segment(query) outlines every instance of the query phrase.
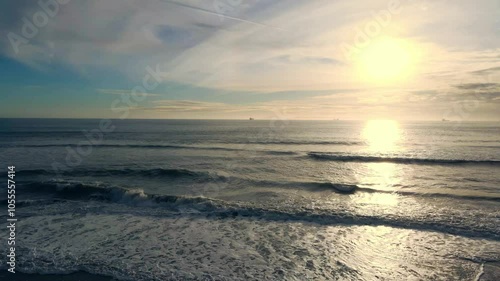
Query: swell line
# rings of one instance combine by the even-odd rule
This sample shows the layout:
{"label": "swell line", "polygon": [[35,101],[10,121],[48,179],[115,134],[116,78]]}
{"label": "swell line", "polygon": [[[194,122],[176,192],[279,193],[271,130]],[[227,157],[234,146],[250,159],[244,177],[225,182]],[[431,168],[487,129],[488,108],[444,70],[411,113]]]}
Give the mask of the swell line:
{"label": "swell line", "polygon": [[[296,141],[290,140],[268,141],[261,141],[243,140],[241,141],[225,141],[219,142],[207,141],[206,144],[220,144],[224,145],[228,144],[245,145],[331,145],[348,146],[361,145],[365,144],[364,142],[354,141]],[[63,144],[22,144],[8,145],[14,147],[64,147],[68,146],[72,147],[77,146],[85,146],[108,147],[127,147],[142,148],[140,147],[149,148],[209,148],[211,147],[197,146],[192,146],[177,144],[92,144],[88,143],[82,144],[69,143]]]}
{"label": "swell line", "polygon": [[122,169],[83,169],[63,171],[57,171],[40,169],[28,170],[21,170],[16,173],[26,176],[37,176],[41,175],[52,176],[73,176],[71,177],[86,176],[102,177],[109,176],[129,176],[155,178],[163,177],[170,178],[184,178],[196,180],[226,180],[224,176],[214,173],[184,169],[153,168],[149,169],[133,169],[126,168]]}
{"label": "swell line", "polygon": [[88,144],[38,144],[34,145],[30,144],[28,145],[12,145],[6,146],[10,148],[25,147],[41,148],[42,147],[66,147],[71,148],[84,147],[107,148],[134,148],[167,149],[176,149],[199,150],[218,151],[241,152],[257,152],[270,155],[297,155],[298,153],[293,151],[271,150],[257,150],[250,148],[232,148],[228,147],[206,146],[175,145],[173,144],[94,144],[96,145]]}
{"label": "swell line", "polygon": [[[179,215],[207,218],[221,219],[241,217],[262,219],[281,222],[286,221],[308,222],[326,225],[344,224],[349,225],[372,225],[389,226],[410,229],[434,231],[469,237],[479,237],[489,239],[500,240],[500,229],[494,225],[471,225],[450,223],[450,218],[436,217],[414,218],[355,214],[348,210],[326,210],[310,209],[306,207],[294,206],[277,207],[247,202],[231,202],[203,197],[195,197],[149,194],[140,189],[127,189],[115,186],[60,183],[35,183],[38,190],[57,192],[65,199],[88,200],[95,200],[128,205],[132,207],[140,207],[141,211],[151,207],[163,207],[163,210]],[[468,224],[475,224],[472,220]],[[54,204],[61,201],[53,201]]]}
{"label": "swell line", "polygon": [[[96,170],[84,169],[57,172],[50,170],[37,169],[33,170],[21,170],[16,173],[25,177],[50,176],[53,180],[46,181],[30,181],[32,186],[39,184],[43,186],[49,182],[56,185],[60,182],[62,178],[85,177],[113,177],[117,176],[126,177],[141,177],[151,179],[187,180],[194,183],[199,184],[209,183],[222,185],[235,188],[240,186],[247,187],[260,187],[290,189],[307,189],[313,191],[329,191],[342,194],[369,193],[374,193],[393,194],[403,196],[410,196],[426,198],[451,198],[461,200],[479,200],[500,202],[500,197],[487,194],[464,194],[410,191],[401,189],[389,190],[383,190],[364,187],[362,183],[357,184],[314,181],[278,181],[237,177],[232,175],[219,173],[215,171],[208,172],[184,169],[166,168],[136,169],[123,168],[125,169],[98,169]],[[70,181],[71,184],[81,185],[85,183],[78,181]],[[59,180],[54,180],[55,178],[59,178]]]}
{"label": "swell line", "polygon": [[428,165],[465,165],[469,164],[476,165],[500,165],[500,160],[480,160],[458,159],[443,159],[421,158],[392,157],[371,156],[353,155],[347,155],[332,153],[308,152],[308,157],[318,160],[344,162],[357,162],[374,163],[381,162],[403,164]]}

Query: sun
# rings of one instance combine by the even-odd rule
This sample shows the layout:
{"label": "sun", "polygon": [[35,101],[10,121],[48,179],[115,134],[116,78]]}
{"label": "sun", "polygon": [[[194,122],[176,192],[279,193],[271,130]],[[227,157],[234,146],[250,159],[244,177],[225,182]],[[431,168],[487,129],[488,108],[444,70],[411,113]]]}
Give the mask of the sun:
{"label": "sun", "polygon": [[363,49],[359,56],[358,65],[359,74],[363,80],[371,82],[382,83],[395,82],[403,80],[409,77],[413,71],[417,60],[417,53],[415,47],[408,41],[402,39],[388,38],[383,38],[376,41],[370,42],[372,43]]}

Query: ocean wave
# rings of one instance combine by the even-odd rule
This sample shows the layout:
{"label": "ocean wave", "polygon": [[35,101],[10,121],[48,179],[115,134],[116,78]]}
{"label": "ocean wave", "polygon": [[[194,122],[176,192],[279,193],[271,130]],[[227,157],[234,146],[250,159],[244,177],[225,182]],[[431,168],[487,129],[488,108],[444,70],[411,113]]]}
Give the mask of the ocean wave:
{"label": "ocean wave", "polygon": [[135,207],[161,207],[162,210],[175,212],[190,216],[200,216],[204,218],[212,218],[219,219],[239,217],[246,217],[264,219],[274,221],[301,221],[329,225],[339,224],[356,225],[381,225],[411,229],[436,231],[464,236],[500,239],[500,230],[496,225],[490,226],[470,226],[452,223],[446,218],[435,218],[431,216],[420,219],[412,218],[387,216],[361,215],[348,210],[333,210],[310,209],[306,207],[294,205],[287,206],[263,205],[258,203],[244,202],[230,202],[212,198],[169,195],[148,194],[141,189],[130,189],[114,186],[95,184],[88,184],[76,182],[53,181],[51,182],[35,182],[23,185],[30,187],[32,191],[41,191],[58,193],[60,199],[77,200],[87,199],[122,204]]}
{"label": "ocean wave", "polygon": [[[169,195],[146,194],[143,189],[130,189],[106,184],[96,183],[87,183],[75,181],[52,180],[50,181],[19,183],[18,187],[27,189],[28,191],[40,193],[40,192],[56,194],[58,198],[76,200],[101,200],[117,203],[124,203],[130,205],[146,205],[151,206],[154,204],[165,203],[186,204],[211,203],[202,197],[188,197]],[[37,202],[41,202],[48,199],[42,199],[40,200],[26,201],[27,205]]]}
{"label": "ocean wave", "polygon": [[206,146],[179,145],[171,144],[96,144],[94,145],[86,143],[88,144],[36,144],[14,145],[6,146],[11,148],[24,147],[42,148],[45,147],[64,147],[75,148],[79,146],[82,147],[110,148],[135,148],[158,149],[177,149],[200,150],[224,151],[237,152],[256,152],[271,155],[297,155],[298,153],[293,151],[271,150],[255,150],[250,147],[246,148],[234,148],[228,147]]}
{"label": "ocean wave", "polygon": [[500,197],[496,196],[459,194],[449,193],[423,192],[400,190],[384,190],[365,187],[359,185],[327,182],[280,182],[282,183],[263,181],[258,182],[263,185],[286,187],[308,188],[314,190],[319,190],[323,191],[328,190],[339,193],[344,194],[367,193],[376,193],[391,194],[403,196],[410,196],[428,198],[450,198],[462,200],[479,200],[500,202]]}
{"label": "ocean wave", "polygon": [[[57,173],[51,170],[38,169],[32,170],[21,170],[17,172],[19,175],[28,176],[48,176],[52,178],[65,177],[69,178],[74,177],[107,177],[111,176],[134,177],[144,177],[150,179],[157,179],[166,178],[172,180],[186,180],[194,183],[203,184],[208,183],[223,184],[235,187],[240,186],[250,187],[252,186],[261,187],[291,189],[307,189],[313,191],[317,190],[322,191],[330,191],[342,194],[367,193],[386,193],[395,194],[403,196],[409,196],[435,198],[450,198],[466,200],[477,200],[500,201],[500,197],[484,195],[468,195],[452,193],[442,193],[410,191],[400,189],[394,190],[383,190],[364,187],[362,183],[357,184],[314,181],[283,181],[245,178],[227,175],[217,172],[196,171],[185,169],[167,169],[163,168],[141,169],[126,169],[101,169],[97,170],[83,169],[68,171]],[[79,186],[85,184],[78,181],[55,181],[42,181],[28,182],[33,186],[39,185],[44,186],[49,182],[62,184],[64,182]]]}
{"label": "ocean wave", "polygon": [[313,159],[330,161],[345,162],[382,162],[402,164],[432,165],[464,165],[468,164],[483,165],[500,165],[500,160],[479,160],[457,159],[443,159],[421,158],[393,157],[374,156],[352,155],[348,155],[332,153],[310,152],[307,155]]}
{"label": "ocean wave", "polygon": [[227,148],[221,147],[214,147],[192,146],[187,145],[165,144],[93,144],[86,142],[79,144],[70,143],[62,144],[21,144],[11,145],[8,147],[68,147],[72,148],[80,146],[82,147],[86,147],[90,146],[95,147],[121,148],[162,148],[166,149],[170,148],[175,149],[198,149],[221,150],[240,150],[238,149]]}
{"label": "ocean wave", "polygon": [[[431,192],[424,192],[401,190],[383,190],[365,187],[352,184],[325,182],[282,182],[263,180],[258,180],[224,177],[219,175],[215,176],[208,175],[204,176],[214,180],[219,180],[228,183],[232,180],[241,183],[243,180],[248,185],[285,188],[302,189],[306,189],[320,191],[329,191],[342,194],[371,193],[391,194],[402,196],[409,196],[425,198],[451,198],[460,200],[489,201],[500,202],[500,197],[491,195],[481,194],[474,195],[470,194],[443,193]],[[74,199],[92,199],[91,195],[101,195],[110,191],[114,194],[121,194],[125,191],[130,192],[130,190],[120,187],[114,187],[107,184],[95,183],[87,183],[78,181],[58,180],[50,180],[48,181],[34,181],[25,183],[21,182],[20,185],[26,187],[31,191],[57,193],[65,198],[70,197]],[[180,173],[185,173],[189,176],[199,177],[193,171],[174,170],[173,174]],[[173,197],[167,196],[163,199],[159,199],[155,197],[155,201],[172,200]]]}
{"label": "ocean wave", "polygon": [[[143,169],[126,169],[100,169],[96,170],[84,169],[64,171],[57,173],[52,170],[37,169],[31,170],[20,170],[17,173],[26,177],[33,176],[49,176],[53,178],[62,177],[101,177],[114,176],[137,177],[158,178],[181,179],[193,181],[199,183],[204,183],[208,182],[215,183],[229,183],[233,182],[234,186],[242,184],[246,186],[255,186],[274,187],[304,189],[302,188],[329,190],[340,193],[349,194],[356,192],[358,189],[358,185],[326,182],[300,182],[280,181],[253,179],[222,175],[216,172],[210,172],[196,171],[184,169],[167,169],[163,168]],[[30,185],[34,186],[38,183],[44,187],[48,182],[55,183],[59,181],[41,181],[43,182],[30,182]],[[73,180],[71,183],[78,186],[84,184]],[[62,184],[63,180],[58,183]]]}
{"label": "ocean wave", "polygon": [[[348,146],[361,145],[365,144],[364,142],[360,141],[305,141],[295,140],[297,141],[291,140],[281,140],[277,141],[251,141],[239,142],[235,142],[233,143],[244,144],[248,144],[271,145],[335,145]],[[227,142],[230,143],[232,142]]]}
{"label": "ocean wave", "polygon": [[219,181],[226,180],[225,176],[210,172],[196,171],[185,169],[169,169],[163,168],[141,169],[133,169],[125,168],[123,169],[83,169],[63,171],[57,172],[53,170],[36,169],[32,170],[22,170],[18,171],[18,174],[29,176],[47,175],[50,176],[71,176],[75,177],[82,176],[94,177],[109,176],[137,176],[153,178],[158,178],[162,177],[171,178],[183,178],[201,181]]}
{"label": "ocean wave", "polygon": [[[199,142],[195,142],[193,143],[203,144],[203,143],[212,145],[217,144],[225,145],[229,144],[246,145],[335,145],[344,146],[363,145],[366,143],[362,141],[331,141],[327,140],[323,141],[313,140],[268,140],[260,141],[248,139],[241,140],[230,140],[226,141],[210,140]],[[151,147],[185,147],[181,144],[157,144],[151,143],[149,144],[122,144],[100,144],[106,146],[108,145],[113,146]],[[62,144],[47,144],[43,145],[31,144],[26,145],[35,147],[40,146],[59,146]],[[68,145],[76,145],[74,144],[65,144]]]}
{"label": "ocean wave", "polygon": [[462,200],[472,200],[489,201],[500,202],[500,197],[496,196],[478,195],[457,194],[451,193],[422,192],[412,191],[396,190],[392,191],[388,190],[382,190],[363,187],[358,187],[356,190],[359,192],[373,193],[377,193],[392,194],[404,196],[410,196],[428,198],[452,198]]}

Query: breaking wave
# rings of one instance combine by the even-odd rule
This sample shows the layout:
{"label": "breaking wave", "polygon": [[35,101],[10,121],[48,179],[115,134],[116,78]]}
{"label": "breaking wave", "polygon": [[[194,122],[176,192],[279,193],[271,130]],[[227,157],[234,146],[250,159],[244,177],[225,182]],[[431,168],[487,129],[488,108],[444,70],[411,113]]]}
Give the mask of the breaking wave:
{"label": "breaking wave", "polygon": [[[385,216],[360,215],[348,210],[320,210],[292,205],[288,206],[271,206],[248,202],[230,202],[204,197],[195,197],[168,195],[149,194],[140,189],[130,189],[114,186],[95,184],[89,184],[78,182],[51,181],[47,182],[33,182],[21,185],[33,191],[54,193],[58,195],[58,199],[73,200],[93,200],[144,207],[161,207],[165,210],[184,213],[186,215],[220,219],[235,217],[246,217],[264,219],[275,221],[302,221],[328,225],[333,224],[364,225],[384,225],[401,228],[436,231],[464,236],[490,238],[500,241],[500,229],[494,225],[470,226],[466,224],[454,224],[446,218],[435,218],[431,217],[419,218],[412,218]],[[37,200],[23,203],[19,206],[37,204]],[[53,200],[48,202],[56,203],[60,200]]]}

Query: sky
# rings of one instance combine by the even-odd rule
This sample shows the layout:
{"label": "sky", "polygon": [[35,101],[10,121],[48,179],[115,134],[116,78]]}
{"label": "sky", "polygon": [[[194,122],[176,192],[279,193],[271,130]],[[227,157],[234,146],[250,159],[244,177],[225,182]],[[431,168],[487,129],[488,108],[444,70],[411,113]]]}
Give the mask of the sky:
{"label": "sky", "polygon": [[299,119],[367,119],[489,121],[500,121],[500,2],[496,0],[360,0],[340,1],[206,0],[152,0],[134,1],[126,0],[88,1],[70,0],[0,1],[0,118],[165,118],[188,119],[269,119],[276,118]]}

